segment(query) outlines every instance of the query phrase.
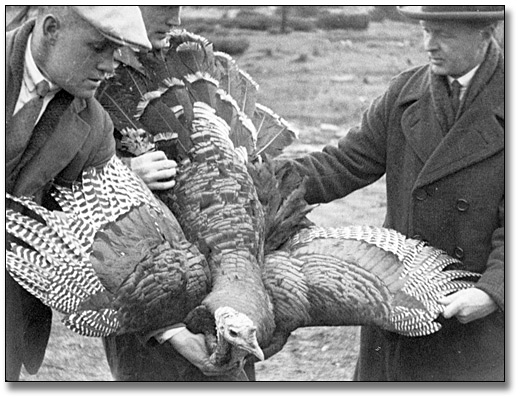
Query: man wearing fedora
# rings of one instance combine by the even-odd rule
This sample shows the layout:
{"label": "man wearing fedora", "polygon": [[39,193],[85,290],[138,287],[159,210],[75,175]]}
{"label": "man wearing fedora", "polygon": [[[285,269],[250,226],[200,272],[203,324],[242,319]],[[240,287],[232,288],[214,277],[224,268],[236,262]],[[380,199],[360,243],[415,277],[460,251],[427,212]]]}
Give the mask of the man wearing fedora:
{"label": "man wearing fedora", "polygon": [[[6,35],[6,192],[16,196],[28,196],[51,209],[53,204],[46,193],[51,183],[70,183],[80,176],[84,168],[102,166],[114,155],[113,125],[108,115],[94,98],[95,91],[107,75],[113,72],[113,51],[122,46],[145,49],[151,48],[140,12],[138,7],[84,6],[43,6],[35,17]],[[43,360],[51,328],[51,310],[24,290],[6,272],[6,381],[18,381],[22,364],[31,375],[37,372]]]}
{"label": "man wearing fedora", "polygon": [[494,31],[499,21],[504,19],[504,6],[401,6],[399,12],[420,22],[430,63],[404,72],[393,79],[385,93],[374,101],[364,114],[361,123],[340,140],[337,147],[328,146],[320,151],[294,161],[301,173],[308,176],[306,198],[310,204],[328,202],[342,197],[375,181],[386,174],[387,198],[387,212],[384,226],[398,231],[410,237],[423,240],[461,260],[463,269],[482,274],[474,287],[451,295],[439,303],[443,305],[442,330],[429,336],[412,338],[384,331],[376,327],[362,327],[360,354],[355,374],[356,381],[504,381],[504,316],[505,172],[504,61],[503,54],[494,37]]}

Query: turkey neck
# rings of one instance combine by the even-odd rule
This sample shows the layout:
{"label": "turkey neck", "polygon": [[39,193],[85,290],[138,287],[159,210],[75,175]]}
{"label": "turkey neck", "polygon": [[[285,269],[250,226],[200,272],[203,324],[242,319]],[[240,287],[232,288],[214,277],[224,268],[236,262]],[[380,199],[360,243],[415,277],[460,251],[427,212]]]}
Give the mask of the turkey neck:
{"label": "turkey neck", "polygon": [[210,264],[213,283],[211,293],[204,299],[203,303],[213,314],[217,308],[228,306],[248,316],[257,327],[257,338],[260,343],[269,339],[275,327],[273,308],[267,292],[261,278],[261,269],[256,257],[245,249],[224,252]]}

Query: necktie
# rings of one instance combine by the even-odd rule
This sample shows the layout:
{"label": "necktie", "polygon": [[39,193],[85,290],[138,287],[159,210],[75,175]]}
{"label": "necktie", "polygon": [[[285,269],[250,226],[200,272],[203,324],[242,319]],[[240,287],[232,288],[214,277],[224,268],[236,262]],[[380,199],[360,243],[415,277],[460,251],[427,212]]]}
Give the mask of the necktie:
{"label": "necktie", "polygon": [[457,115],[460,105],[460,95],[462,86],[461,85],[458,81],[459,80],[454,80],[451,84],[451,100],[452,106],[454,113],[455,119]]}
{"label": "necktie", "polygon": [[7,133],[8,138],[6,148],[6,164],[10,164],[18,159],[23,153],[30,139],[33,130],[42,109],[43,108],[44,98],[49,91],[49,83],[44,80],[36,85],[36,89],[37,95],[23,106],[13,117]]}

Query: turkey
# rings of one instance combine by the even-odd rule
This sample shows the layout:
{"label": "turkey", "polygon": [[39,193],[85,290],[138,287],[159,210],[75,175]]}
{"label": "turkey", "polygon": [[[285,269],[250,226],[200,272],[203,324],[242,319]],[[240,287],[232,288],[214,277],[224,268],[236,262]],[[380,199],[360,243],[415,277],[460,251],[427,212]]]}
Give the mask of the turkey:
{"label": "turkey", "polygon": [[[179,164],[178,175],[175,187],[157,194],[174,213],[189,241],[193,242],[208,261],[213,281],[211,293],[204,299],[202,305],[211,317],[219,307],[230,307],[249,317],[253,323],[261,346],[269,341],[275,327],[271,300],[261,280],[265,237],[263,207],[257,197],[255,185],[248,171],[248,161],[265,153],[275,153],[294,138],[294,133],[285,122],[266,107],[255,103],[257,84],[245,73],[240,71],[232,59],[223,53],[213,53],[210,42],[200,37],[186,32],[180,32],[170,38],[171,47],[164,57],[141,58],[143,64],[118,75],[111,85],[101,90],[99,99],[111,113],[116,127],[121,133],[121,144],[127,153],[138,155],[149,150],[160,149]],[[129,84],[133,88],[122,93],[118,86]]]}
{"label": "turkey", "polygon": [[111,85],[134,84],[133,95],[106,88],[99,95],[112,105],[111,113],[126,150],[136,155],[159,148],[179,164],[176,187],[160,194],[160,201],[116,158],[102,170],[87,170],[78,185],[56,188],[54,195],[65,216],[40,208],[25,198],[7,198],[11,202],[6,227],[10,237],[6,268],[23,287],[50,306],[67,314],[64,321],[72,330],[91,336],[158,329],[184,320],[191,330],[206,334],[216,364],[240,362],[250,353],[261,359],[279,351],[293,329],[316,325],[374,325],[409,336],[427,335],[441,328],[435,320],[443,309],[436,301],[454,291],[471,287],[478,275],[457,269],[460,262],[434,248],[390,230],[375,227],[321,228],[312,225],[305,216],[311,209],[305,204],[303,181],[290,166],[275,167],[271,160],[296,137],[285,121],[255,101],[256,83],[225,54],[214,53],[208,40],[186,32],[172,34],[171,47],[163,60],[148,66],[147,78],[138,75]]}

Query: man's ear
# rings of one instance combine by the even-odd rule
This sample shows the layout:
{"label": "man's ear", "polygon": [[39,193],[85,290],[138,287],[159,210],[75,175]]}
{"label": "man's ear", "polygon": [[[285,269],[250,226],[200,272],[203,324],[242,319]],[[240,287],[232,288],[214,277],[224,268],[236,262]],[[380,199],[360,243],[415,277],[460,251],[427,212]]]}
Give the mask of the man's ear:
{"label": "man's ear", "polygon": [[482,37],[486,40],[491,40],[491,38],[496,36],[497,26],[497,24],[491,24],[481,29],[481,32],[480,30]]}
{"label": "man's ear", "polygon": [[43,37],[50,42],[54,43],[57,39],[61,25],[59,19],[55,16],[53,14],[45,16],[42,26],[43,32]]}

